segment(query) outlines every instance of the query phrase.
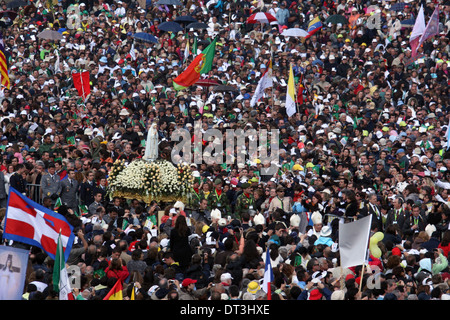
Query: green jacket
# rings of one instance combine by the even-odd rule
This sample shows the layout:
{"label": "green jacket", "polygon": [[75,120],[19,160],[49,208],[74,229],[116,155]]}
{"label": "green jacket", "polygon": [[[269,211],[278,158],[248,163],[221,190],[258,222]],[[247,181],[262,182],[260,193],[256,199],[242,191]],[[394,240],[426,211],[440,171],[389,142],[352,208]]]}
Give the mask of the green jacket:
{"label": "green jacket", "polygon": [[209,194],[208,199],[208,207],[210,210],[215,209],[219,209],[222,213],[222,214],[231,212],[231,206],[228,198],[225,192],[224,191],[220,192],[219,192],[215,189]]}
{"label": "green jacket", "polygon": [[238,197],[236,201],[235,212],[235,217],[237,218],[241,218],[242,214],[250,209],[254,209],[255,201],[253,194],[251,194],[248,196],[243,193],[238,196]]}
{"label": "green jacket", "polygon": [[437,274],[443,271],[448,265],[448,259],[442,254],[441,253],[437,259],[435,259],[435,263],[432,266],[432,275]]}

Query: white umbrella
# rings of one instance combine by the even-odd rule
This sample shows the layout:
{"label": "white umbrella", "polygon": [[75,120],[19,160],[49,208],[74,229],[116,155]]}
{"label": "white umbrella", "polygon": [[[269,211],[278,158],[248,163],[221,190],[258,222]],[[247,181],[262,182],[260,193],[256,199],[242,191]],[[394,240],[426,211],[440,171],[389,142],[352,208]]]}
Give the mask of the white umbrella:
{"label": "white umbrella", "polygon": [[298,28],[289,28],[291,29],[286,29],[280,34],[286,37],[304,37],[308,36],[308,32],[305,30]]}

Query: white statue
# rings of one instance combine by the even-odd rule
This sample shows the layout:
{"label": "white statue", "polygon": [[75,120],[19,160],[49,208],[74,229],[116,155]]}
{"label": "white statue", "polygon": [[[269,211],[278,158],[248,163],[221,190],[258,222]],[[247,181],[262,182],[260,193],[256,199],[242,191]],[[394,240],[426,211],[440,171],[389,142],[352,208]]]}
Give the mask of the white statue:
{"label": "white statue", "polygon": [[153,123],[150,128],[148,132],[146,143],[144,158],[144,160],[151,161],[155,161],[158,157],[158,137],[157,124]]}

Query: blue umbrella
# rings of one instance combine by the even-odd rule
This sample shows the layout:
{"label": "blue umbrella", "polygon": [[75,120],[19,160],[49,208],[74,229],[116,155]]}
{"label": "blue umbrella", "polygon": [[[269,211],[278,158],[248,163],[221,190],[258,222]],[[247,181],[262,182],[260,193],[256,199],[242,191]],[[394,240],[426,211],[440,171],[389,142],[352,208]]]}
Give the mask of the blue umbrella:
{"label": "blue umbrella", "polygon": [[164,22],[158,25],[158,29],[162,31],[177,33],[177,32],[185,30],[183,28],[179,23],[168,21],[170,22]]}
{"label": "blue umbrella", "polygon": [[207,29],[208,27],[209,26],[205,23],[199,22],[194,22],[189,24],[185,27],[188,29]]}
{"label": "blue umbrella", "polygon": [[197,20],[193,17],[189,15],[185,15],[187,16],[179,16],[174,20],[175,22],[184,23],[188,23],[197,22]]}
{"label": "blue umbrella", "polygon": [[177,5],[182,6],[182,2],[179,0],[159,0],[154,4],[157,5]]}
{"label": "blue umbrella", "polygon": [[391,11],[403,11],[405,6],[408,4],[405,3],[393,3],[390,8]]}
{"label": "blue umbrella", "polygon": [[150,43],[158,43],[158,39],[154,36],[150,34],[144,32],[141,32],[134,34],[132,37],[137,40],[139,40]]}
{"label": "blue umbrella", "polygon": [[314,66],[318,64],[322,66],[324,65],[324,62],[322,60],[318,59],[317,59],[313,61],[312,64]]}

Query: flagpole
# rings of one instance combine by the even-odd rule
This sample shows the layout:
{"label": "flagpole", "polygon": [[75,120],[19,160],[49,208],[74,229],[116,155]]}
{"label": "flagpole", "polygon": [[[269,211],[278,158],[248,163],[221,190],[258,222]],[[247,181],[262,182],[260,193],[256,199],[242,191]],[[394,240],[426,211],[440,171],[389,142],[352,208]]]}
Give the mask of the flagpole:
{"label": "flagpole", "polygon": [[362,285],[365,266],[365,263],[363,263],[360,277],[358,278],[360,278],[359,283],[360,281],[359,285],[359,289],[358,293],[361,294],[362,289]]}
{"label": "flagpole", "polygon": [[[271,95],[272,93],[272,108],[273,108],[275,104],[274,95],[274,86],[272,83]],[[272,63],[273,61],[273,52],[272,43],[271,46],[271,55],[269,63],[269,68]],[[273,73],[273,69],[272,67],[272,71]],[[273,65],[272,66],[273,68]]]}
{"label": "flagpole", "polygon": [[80,77],[82,92],[83,98],[82,96],[83,100],[83,104],[85,100],[85,95],[83,81],[81,68],[80,71]]}
{"label": "flagpole", "polygon": [[[296,87],[295,82],[295,76],[294,78],[294,101],[295,107],[298,113],[300,114],[299,105],[298,107],[297,100],[297,93],[298,87],[297,89],[298,83]],[[291,67],[293,71],[292,65],[292,61],[290,64],[290,69]]]}

